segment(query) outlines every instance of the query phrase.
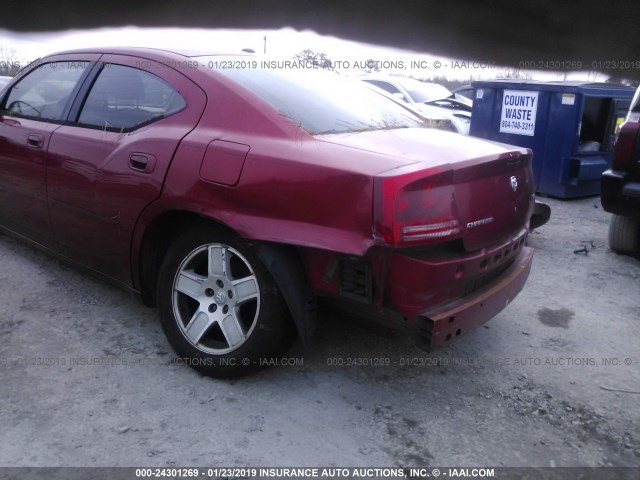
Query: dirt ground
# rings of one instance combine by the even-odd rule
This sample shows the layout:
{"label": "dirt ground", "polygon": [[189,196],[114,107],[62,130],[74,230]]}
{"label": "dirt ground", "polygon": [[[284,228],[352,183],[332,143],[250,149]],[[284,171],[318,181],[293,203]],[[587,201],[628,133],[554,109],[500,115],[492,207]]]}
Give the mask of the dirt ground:
{"label": "dirt ground", "polygon": [[[543,200],[552,206],[552,221],[531,235],[529,244],[536,249],[532,274],[520,297],[484,327],[464,336],[446,350],[429,355],[417,350],[412,339],[381,328],[366,328],[338,315],[323,316],[314,347],[306,351],[297,343],[291,351],[289,363],[240,380],[223,381],[204,378],[178,362],[162,334],[155,310],[144,307],[138,299],[5,235],[0,236],[0,466],[494,466],[640,466],[640,260],[611,253],[606,244],[608,217],[596,198],[569,201]],[[589,253],[573,253],[585,245]]]}

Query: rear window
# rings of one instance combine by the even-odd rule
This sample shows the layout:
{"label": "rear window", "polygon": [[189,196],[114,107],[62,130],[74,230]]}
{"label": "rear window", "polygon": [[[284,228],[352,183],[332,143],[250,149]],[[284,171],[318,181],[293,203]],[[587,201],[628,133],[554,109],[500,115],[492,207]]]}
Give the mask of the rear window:
{"label": "rear window", "polygon": [[219,72],[230,78],[257,95],[312,134],[353,132],[371,130],[418,127],[424,126],[420,119],[388,99],[374,92],[360,81],[342,77],[335,73],[319,69],[311,70],[269,69],[220,69]]}

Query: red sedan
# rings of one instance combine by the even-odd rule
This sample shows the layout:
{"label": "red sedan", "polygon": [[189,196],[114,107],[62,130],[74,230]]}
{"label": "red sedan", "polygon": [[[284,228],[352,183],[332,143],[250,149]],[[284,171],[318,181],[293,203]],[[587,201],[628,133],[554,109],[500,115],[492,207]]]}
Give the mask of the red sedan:
{"label": "red sedan", "polygon": [[493,317],[517,295],[529,274],[533,251],[525,245],[534,201],[530,151],[427,128],[412,113],[359,83],[326,71],[295,64],[281,66],[254,56],[219,56],[145,49],[90,49],[46,56],[25,69],[4,89],[0,100],[0,226],[140,293],[146,304],[158,306],[163,329],[176,352],[202,373],[217,377],[231,377],[256,370],[284,352],[297,333],[308,343],[314,330],[316,301],[322,297],[357,313],[413,331],[422,348],[437,348]]}

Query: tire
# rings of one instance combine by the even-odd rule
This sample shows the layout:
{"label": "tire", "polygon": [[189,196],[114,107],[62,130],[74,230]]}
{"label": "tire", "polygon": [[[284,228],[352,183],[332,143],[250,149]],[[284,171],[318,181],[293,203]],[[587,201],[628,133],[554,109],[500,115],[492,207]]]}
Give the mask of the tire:
{"label": "tire", "polygon": [[205,375],[217,378],[232,378],[254,372],[273,362],[291,345],[295,332],[287,306],[271,275],[248,242],[238,237],[209,228],[197,228],[187,232],[172,245],[161,267],[158,285],[158,304],[161,324],[168,341],[181,359],[190,366]]}
{"label": "tire", "polygon": [[637,253],[640,249],[640,221],[631,218],[618,215],[612,215],[609,226],[609,245],[612,250],[622,253]]}

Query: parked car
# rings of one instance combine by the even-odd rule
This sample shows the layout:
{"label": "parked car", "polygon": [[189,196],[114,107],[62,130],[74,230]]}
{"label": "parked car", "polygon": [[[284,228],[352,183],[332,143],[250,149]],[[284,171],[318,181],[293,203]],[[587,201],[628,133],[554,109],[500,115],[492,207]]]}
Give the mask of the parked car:
{"label": "parked car", "polygon": [[452,89],[452,93],[456,99],[460,99],[460,97],[464,97],[468,100],[472,101],[474,100],[475,90],[471,85],[464,85],[453,90]]}
{"label": "parked car", "polygon": [[421,119],[425,127],[430,128],[435,128],[447,131],[458,132],[452,121],[449,115],[443,113],[439,107],[425,105],[419,111],[411,105],[386,91],[377,87],[369,82],[361,82],[375,92],[402,107]]}
{"label": "parked car", "polygon": [[434,108],[438,109],[440,113],[450,119],[457,132],[468,136],[471,117],[472,101],[461,96],[457,97],[445,87],[436,83],[422,82],[412,78],[375,75],[362,77],[360,79],[388,92],[414,109],[426,115],[431,115]]}
{"label": "parked car", "polygon": [[163,330],[178,355],[203,374],[230,378],[272,364],[286,349],[297,332],[307,344],[313,335],[317,299],[330,299],[373,320],[385,321],[412,332],[423,349],[439,348],[495,316],[519,293],[529,274],[533,252],[525,245],[534,201],[530,150],[421,127],[421,120],[358,82],[327,71],[297,71],[270,68],[252,56],[217,56],[146,49],[119,48],[78,50],[46,56],[21,72],[0,97],[0,225],[7,230],[140,293],[146,305],[157,305]]}
{"label": "parked car", "polygon": [[609,244],[611,249],[623,253],[640,253],[640,89],[636,91],[625,122],[621,124],[615,143],[611,168],[603,173],[601,181],[601,202],[604,210],[613,214],[610,220],[609,229]]}

